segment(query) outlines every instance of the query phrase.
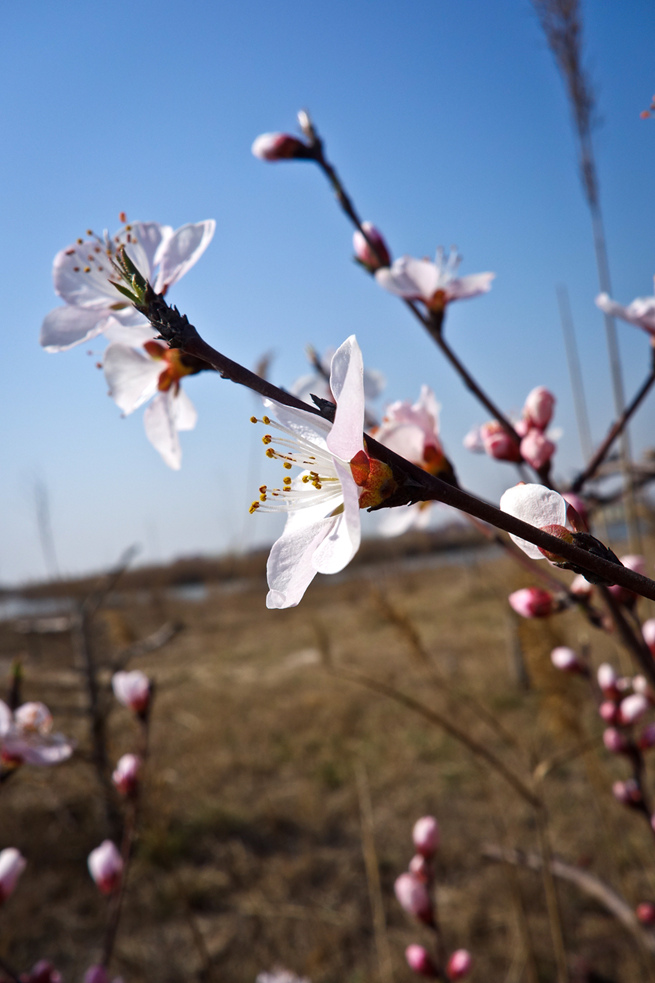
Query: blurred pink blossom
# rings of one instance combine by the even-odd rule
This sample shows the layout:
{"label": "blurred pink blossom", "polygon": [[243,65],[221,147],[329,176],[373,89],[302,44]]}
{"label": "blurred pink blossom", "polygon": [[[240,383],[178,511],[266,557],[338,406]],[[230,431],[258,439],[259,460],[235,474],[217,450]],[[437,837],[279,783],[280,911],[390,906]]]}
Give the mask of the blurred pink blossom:
{"label": "blurred pink blossom", "polygon": [[415,973],[435,979],[438,975],[433,961],[427,950],[422,945],[412,944],[406,948],[405,953],[406,960],[408,965]]}
{"label": "blurred pink blossom", "polygon": [[112,678],[112,685],[115,697],[122,704],[138,714],[144,714],[149,705],[151,693],[151,683],[147,676],[140,670],[116,672]]}
{"label": "blurred pink blossom", "polygon": [[91,852],[88,857],[88,868],[93,879],[102,893],[110,894],[117,890],[120,884],[123,868],[123,862],[120,854],[114,843],[106,839],[102,844]]}
{"label": "blurred pink blossom", "polygon": [[642,626],[642,632],[644,640],[654,658],[655,658],[655,618],[651,618],[644,622]]}
{"label": "blurred pink blossom", "polygon": [[612,753],[617,754],[626,753],[630,747],[630,743],[623,733],[615,727],[606,728],[603,734],[603,742],[606,749]]}
{"label": "blurred pink blossom", "polygon": [[649,710],[649,702],[643,694],[635,693],[624,698],[619,705],[619,721],[621,725],[626,726],[632,725],[644,715]]}
{"label": "blurred pink blossom", "polygon": [[416,821],[412,833],[414,845],[418,853],[427,858],[433,857],[439,847],[440,836],[438,822],[433,816],[425,816]]}
{"label": "blurred pink blossom", "polygon": [[538,429],[532,427],[527,433],[520,442],[520,453],[522,458],[536,470],[543,468],[551,459],[556,449],[556,445],[550,440]]}
{"label": "blurred pink blossom", "polygon": [[526,399],[523,409],[523,417],[527,422],[529,428],[536,428],[542,431],[547,427],[551,420],[553,413],[555,402],[555,397],[549,390],[542,386],[538,386],[529,393]]}
{"label": "blurred pink blossom", "polygon": [[564,646],[559,646],[551,651],[551,661],[554,667],[562,671],[574,673],[586,673],[586,667],[580,660],[576,652],[571,648]]}
{"label": "blurred pink blossom", "polygon": [[442,313],[447,304],[455,300],[470,298],[489,291],[495,273],[483,273],[460,278],[455,275],[462,259],[454,248],[446,260],[443,247],[438,247],[435,261],[404,256],[396,260],[390,268],[383,268],[376,271],[375,275],[378,282],[383,288],[396,295],[408,300],[421,300],[432,313]]}
{"label": "blurred pink blossom", "polygon": [[613,783],[612,788],[612,792],[615,798],[622,804],[633,806],[641,805],[642,799],[642,795],[637,782],[631,778],[624,781],[618,781]]}
{"label": "blurred pink blossom", "polygon": [[446,974],[449,980],[454,981],[462,979],[470,973],[473,961],[470,953],[464,949],[459,949],[452,953],[448,961],[446,969]]}
{"label": "blurred pink blossom", "polygon": [[309,979],[299,977],[291,971],[281,968],[277,968],[270,972],[261,972],[256,978],[256,983],[310,983]]}
{"label": "blurred pink blossom", "polygon": [[22,763],[45,766],[57,764],[69,758],[74,748],[74,742],[58,733],[51,734],[52,717],[44,703],[34,702],[23,704],[13,713],[4,702],[0,700],[0,761],[7,766],[14,766]]}
{"label": "blurred pink blossom", "polygon": [[508,598],[510,605],[515,612],[524,618],[533,618],[546,617],[558,611],[558,605],[552,593],[541,588],[529,587],[512,592]]}
{"label": "blurred pink blossom", "polygon": [[415,875],[409,872],[405,872],[396,879],[394,887],[396,898],[405,911],[427,924],[431,924],[433,917],[432,903],[429,892],[424,882]]}
{"label": "blurred pink blossom", "polygon": [[143,763],[139,756],[132,754],[125,754],[120,758],[112,775],[112,781],[121,794],[128,796],[134,793],[138,785],[139,772]]}
{"label": "blurred pink blossom", "polygon": [[655,338],[655,296],[647,297],[638,297],[625,307],[612,300],[607,293],[602,293],[596,297],[596,305],[604,312],[612,316],[618,317],[641,328]]}
{"label": "blurred pink blossom", "polygon": [[312,156],[309,146],[293,135],[278,132],[261,134],[254,141],[251,148],[252,154],[259,159],[271,162],[292,159],[306,159]]}
{"label": "blurred pink blossom", "polygon": [[23,973],[19,978],[21,983],[62,983],[62,976],[50,962],[46,960],[39,960],[28,973]]}

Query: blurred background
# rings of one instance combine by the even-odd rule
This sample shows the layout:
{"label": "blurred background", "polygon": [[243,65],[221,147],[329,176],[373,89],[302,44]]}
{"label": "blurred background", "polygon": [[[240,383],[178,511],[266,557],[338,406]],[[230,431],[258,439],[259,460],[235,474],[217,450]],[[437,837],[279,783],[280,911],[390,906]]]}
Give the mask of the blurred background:
{"label": "blurred background", "polygon": [[[581,458],[555,290],[562,283],[569,292],[595,441],[614,418],[587,206],[581,193],[575,143],[564,89],[530,2],[464,0],[456,5],[380,2],[159,2],[53,5],[31,1],[3,7],[0,18],[4,153],[0,159],[2,202],[4,462],[0,471],[0,584],[102,570],[130,544],[139,544],[141,563],[203,553],[240,552],[273,539],[279,529],[272,518],[247,514],[257,485],[273,478],[249,420],[255,397],[209,375],[189,379],[187,389],[200,414],[196,430],[182,435],[183,469],[170,472],[145,439],[141,410],[123,420],[96,365],[104,347],[96,341],[63,354],[47,354],[37,346],[41,320],[58,302],[50,282],[53,255],[88,229],[115,231],[120,213],[173,225],[215,217],[218,231],[206,254],[170,295],[211,344],[250,367],[271,351],[271,380],[286,387],[306,370],[305,344],[324,350],[356,332],[368,364],[386,374],[385,400],[416,399],[422,382],[432,385],[442,405],[443,440],[464,485],[494,502],[515,477],[504,466],[462,450],[462,437],[486,416],[402,307],[352,263],[351,231],[320,172],[308,163],[268,165],[250,156],[251,141],[264,130],[294,130],[297,109],[308,108],[359,211],[383,231],[394,254],[433,255],[437,245],[457,244],[464,257],[462,273],[496,271],[492,293],[450,309],[446,331],[455,350],[506,413],[518,413],[530,388],[545,384],[559,397],[554,424],[562,429],[555,474],[570,478]],[[655,9],[643,0],[626,5],[589,2],[584,6],[586,62],[600,103],[595,142],[614,296],[621,303],[650,293],[654,270],[652,156],[655,122],[639,119],[653,92],[652,49]],[[649,350],[643,331],[618,323],[626,393],[630,397],[645,375]],[[645,407],[632,429],[636,456],[652,441],[652,411]],[[38,514],[51,524],[50,546],[40,540]]]}

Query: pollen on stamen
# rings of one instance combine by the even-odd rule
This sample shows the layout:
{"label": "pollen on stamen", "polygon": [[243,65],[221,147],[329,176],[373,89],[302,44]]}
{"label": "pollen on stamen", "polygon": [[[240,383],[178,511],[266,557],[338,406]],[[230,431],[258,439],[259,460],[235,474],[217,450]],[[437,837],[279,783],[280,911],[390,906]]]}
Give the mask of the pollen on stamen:
{"label": "pollen on stamen", "polygon": [[262,442],[266,445],[271,443],[272,441],[272,436],[267,434],[263,437],[262,438]]}
{"label": "pollen on stamen", "polygon": [[253,415],[250,419],[250,422],[254,424],[256,424],[258,421],[256,417],[254,416]]}
{"label": "pollen on stamen", "polygon": [[83,272],[87,273],[91,272],[91,268],[89,266],[85,266]]}
{"label": "pollen on stamen", "polygon": [[263,424],[268,426],[271,422],[270,418],[267,416],[263,416],[262,419]]}
{"label": "pollen on stamen", "polygon": [[93,232],[91,229],[87,229],[86,231],[86,235],[89,236],[93,236]]}
{"label": "pollen on stamen", "polygon": [[287,469],[291,469],[293,465],[290,462],[286,461],[283,463],[283,467]]}
{"label": "pollen on stamen", "polygon": [[260,505],[261,504],[257,501],[253,501],[249,509],[249,513],[252,514],[257,510],[259,509]]}
{"label": "pollen on stamen", "polygon": [[266,456],[270,458],[274,458],[276,457],[276,453],[274,449],[272,448],[268,448],[266,452]]}

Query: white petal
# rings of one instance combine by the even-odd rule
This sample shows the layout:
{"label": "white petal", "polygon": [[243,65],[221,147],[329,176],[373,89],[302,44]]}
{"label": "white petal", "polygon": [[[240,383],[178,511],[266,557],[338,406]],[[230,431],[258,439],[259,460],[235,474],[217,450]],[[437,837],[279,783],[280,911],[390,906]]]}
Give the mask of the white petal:
{"label": "white petal", "polygon": [[4,701],[0,700],[0,738],[4,737],[9,731],[11,727],[13,716],[11,711],[8,706]]}
{"label": "white petal", "polygon": [[155,222],[136,222],[131,227],[131,242],[125,242],[126,236],[122,229],[119,234],[121,239],[125,244],[126,250],[136,267],[146,279],[151,279],[151,275],[157,261],[157,255],[174,233],[171,226],[165,226]]}
{"label": "white petal", "polygon": [[301,439],[314,444],[321,449],[327,449],[326,439],[331,429],[331,423],[316,414],[284,405],[271,400],[264,400],[265,408],[272,410],[270,414],[280,425],[289,429]]}
{"label": "white petal", "polygon": [[156,393],[160,374],[166,367],[163,360],[156,360],[146,353],[121,344],[110,344],[106,350],[103,361],[104,374],[109,386],[109,394],[124,413],[129,414]]}
{"label": "white petal", "polygon": [[439,270],[434,262],[426,260],[420,260],[410,256],[404,256],[394,261],[391,268],[383,268],[374,273],[378,283],[391,293],[412,299],[420,297],[426,300],[430,299],[439,286]]}
{"label": "white petal", "polygon": [[146,317],[133,308],[118,312],[115,312],[113,316],[107,320],[103,327],[102,332],[109,342],[114,342],[136,347],[142,346],[146,341],[156,339],[158,332],[152,328]]}
{"label": "white petal", "polygon": [[487,292],[491,289],[491,282],[497,274],[489,272],[453,279],[446,289],[448,298],[454,300],[471,298],[481,294]]}
{"label": "white petal", "polygon": [[158,256],[160,267],[156,281],[155,288],[159,293],[166,287],[170,286],[182,277],[197,261],[204,252],[211,241],[215,230],[215,220],[207,220],[196,224],[190,223],[179,228],[175,232],[165,244]]}
{"label": "white petal", "polygon": [[188,431],[195,428],[197,421],[197,411],[184,389],[180,388],[172,400],[172,410],[175,427],[179,431]]}
{"label": "white petal", "polygon": [[333,358],[331,366],[330,387],[335,397],[337,406],[334,423],[327,439],[327,445],[331,453],[348,462],[363,448],[363,433],[365,406],[363,380],[363,362],[361,350],[353,334],[339,347]]}
{"label": "white petal", "polygon": [[45,318],[42,324],[40,336],[40,344],[49,352],[63,351],[92,338],[101,333],[104,326],[110,318],[108,309],[99,310],[70,306],[54,308]]}
{"label": "white petal", "polygon": [[[505,491],[500,500],[501,510],[538,528],[548,525],[555,524],[564,526],[566,522],[566,503],[560,494],[540,484],[519,484]],[[510,534],[510,538],[525,552],[534,559],[542,559],[543,555],[537,546],[519,537]]]}
{"label": "white petal", "polygon": [[283,608],[295,606],[299,603],[317,571],[312,562],[315,551],[330,533],[338,518],[322,519],[315,523],[298,525],[297,521],[291,524],[292,513],[282,535],[273,546],[267,562],[267,578],[270,590],[266,600],[267,608]]}
{"label": "white petal", "polygon": [[422,507],[420,502],[415,504],[383,510],[382,518],[378,525],[378,532],[385,537],[400,535],[412,528],[424,529],[428,526],[431,518],[432,506]]}
{"label": "white petal", "polygon": [[144,425],[148,439],[162,457],[165,463],[174,470],[179,470],[181,466],[181,451],[177,429],[175,425],[174,412],[172,402],[174,398],[170,391],[158,393],[146,409],[144,415]]}
{"label": "white petal", "polygon": [[112,268],[104,246],[95,240],[89,240],[67,247],[56,255],[53,264],[53,280],[56,293],[69,304],[98,309],[106,308],[113,304],[121,301],[121,294],[108,280],[112,273]]}

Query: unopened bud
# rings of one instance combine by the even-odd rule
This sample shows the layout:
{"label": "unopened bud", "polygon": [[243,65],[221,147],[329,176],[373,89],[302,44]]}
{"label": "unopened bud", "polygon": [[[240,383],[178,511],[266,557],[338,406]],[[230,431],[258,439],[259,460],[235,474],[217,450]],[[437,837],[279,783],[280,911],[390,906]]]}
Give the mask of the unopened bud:
{"label": "unopened bud", "polygon": [[618,704],[611,700],[606,700],[601,703],[599,707],[599,714],[605,723],[614,724],[618,722],[619,710]]}
{"label": "unopened bud", "polygon": [[582,663],[574,650],[565,646],[559,646],[551,651],[551,661],[555,668],[565,672],[585,674],[587,671],[586,666]]}
{"label": "unopened bud", "polygon": [[516,613],[526,618],[533,618],[546,617],[558,610],[558,605],[552,593],[544,589],[535,587],[529,587],[513,592],[508,598],[510,605]]}
{"label": "unopened bud", "polygon": [[521,453],[519,445],[511,435],[507,433],[500,423],[496,421],[490,421],[480,427],[480,435],[485,452],[494,459],[518,463],[521,459]]}
{"label": "unopened bud", "polygon": [[115,697],[118,701],[138,714],[144,714],[149,706],[151,691],[150,681],[146,675],[138,669],[129,672],[119,671],[112,678],[112,685]]}
{"label": "unopened bud", "polygon": [[356,260],[370,272],[373,273],[380,268],[389,266],[392,261],[385,241],[381,234],[371,222],[362,222],[362,228],[366,236],[358,228],[353,235],[353,247]]}
{"label": "unopened bud", "polygon": [[655,905],[651,902],[642,902],[637,907],[635,912],[638,919],[644,925],[655,925]]}
{"label": "unopened bud", "polygon": [[412,970],[418,974],[433,978],[437,977],[437,971],[433,961],[428,952],[423,946],[414,944],[407,947],[405,951],[405,955],[407,963]]}
{"label": "unopened bud", "polygon": [[652,656],[655,658],[655,617],[644,622],[642,626],[642,632],[644,640],[650,651]]}
{"label": "unopened bud", "polygon": [[6,848],[0,852],[0,903],[4,902],[13,892],[16,886],[18,880],[26,865],[26,861],[18,849],[13,848]]}
{"label": "unopened bud", "polygon": [[647,750],[655,746],[655,723],[649,723],[642,731],[637,740],[637,745],[641,751]]}
{"label": "unopened bud", "polygon": [[306,159],[312,156],[310,150],[306,144],[293,135],[282,133],[264,133],[257,137],[253,143],[251,149],[252,154],[259,159],[275,162],[290,159]]}
{"label": "unopened bud", "polygon": [[608,663],[603,663],[598,667],[597,674],[597,678],[598,684],[604,695],[610,698],[616,697],[618,693],[617,682],[618,677],[613,667]]}
{"label": "unopened bud", "polygon": [[551,441],[539,430],[532,428],[528,432],[521,441],[520,446],[520,451],[522,458],[530,464],[535,470],[539,470],[545,466],[551,459],[556,449],[556,445]]}
{"label": "unopened bud", "polygon": [[633,724],[643,716],[649,708],[649,703],[646,697],[640,693],[635,693],[624,698],[619,705],[619,721],[624,727]]}
{"label": "unopened bud", "polygon": [[122,876],[123,862],[120,854],[114,843],[106,839],[102,844],[91,852],[88,857],[88,868],[93,879],[102,893],[111,894],[118,888]]}
{"label": "unopened bud", "polygon": [[408,867],[409,871],[423,882],[427,884],[432,880],[433,874],[433,869],[429,860],[424,856],[420,854],[416,854],[410,861]]}
{"label": "unopened bud", "polygon": [[527,396],[523,409],[523,416],[527,421],[529,426],[542,430],[546,428],[552,417],[555,403],[555,397],[549,390],[542,386],[533,389]]}
{"label": "unopened bud", "polygon": [[616,728],[610,727],[605,730],[603,734],[603,742],[607,750],[616,754],[626,753],[630,747],[630,743],[623,733]]}
{"label": "unopened bud", "polygon": [[612,792],[615,798],[622,804],[633,807],[638,806],[642,803],[642,794],[638,784],[634,779],[629,779],[613,783],[612,788]]}
{"label": "unopened bud", "polygon": [[407,872],[402,874],[396,879],[394,887],[396,898],[405,911],[427,924],[431,924],[433,919],[431,898],[426,886],[416,875]]}
{"label": "unopened bud", "polygon": [[127,796],[133,794],[137,787],[138,783],[138,777],[142,762],[138,756],[133,754],[125,754],[120,758],[112,775],[112,781],[121,794]]}
{"label": "unopened bud", "polygon": [[425,816],[418,820],[413,827],[413,839],[414,845],[419,854],[427,858],[433,857],[439,845],[440,836],[438,822],[433,816]]}
{"label": "unopened bud", "polygon": [[473,962],[471,954],[466,949],[460,949],[453,952],[448,961],[446,968],[446,974],[449,980],[454,981],[462,979],[469,974]]}
{"label": "unopened bud", "polygon": [[565,500],[567,504],[567,520],[573,529],[577,532],[589,532],[589,514],[586,504],[582,498],[576,494],[571,492],[566,492],[561,495]]}

